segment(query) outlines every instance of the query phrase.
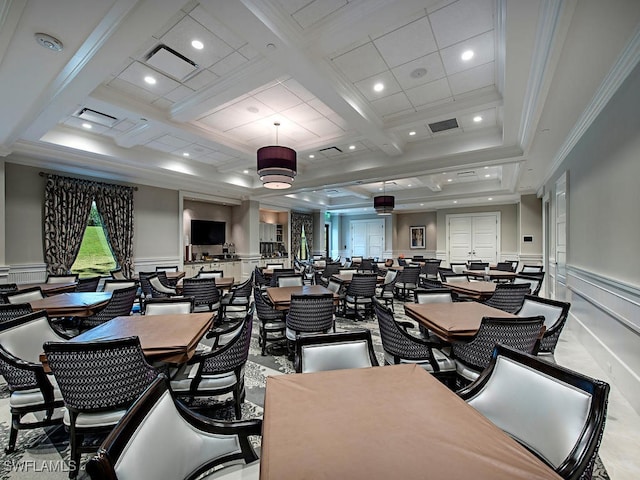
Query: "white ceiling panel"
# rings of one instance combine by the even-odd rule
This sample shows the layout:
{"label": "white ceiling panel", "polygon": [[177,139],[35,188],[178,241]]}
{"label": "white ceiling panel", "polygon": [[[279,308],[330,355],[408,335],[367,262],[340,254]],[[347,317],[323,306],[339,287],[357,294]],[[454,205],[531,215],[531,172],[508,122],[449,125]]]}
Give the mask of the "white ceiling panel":
{"label": "white ceiling panel", "polygon": [[277,84],[267,89],[260,91],[253,96],[272,109],[273,111],[278,112],[291,108],[302,103],[301,99],[281,84]]}
{"label": "white ceiling panel", "polygon": [[342,7],[347,4],[347,0],[316,0],[309,3],[309,4],[295,12],[292,16],[303,29],[305,29],[313,25],[338,10]]}
{"label": "white ceiling panel", "polygon": [[281,111],[285,116],[296,123],[303,124],[309,121],[315,120],[323,117],[323,115],[317,110],[308,104],[304,103],[291,108]]}
{"label": "white ceiling panel", "polygon": [[441,49],[462,41],[490,30],[494,28],[493,11],[493,0],[459,0],[429,15],[436,40]]}
{"label": "white ceiling panel", "polygon": [[[401,88],[393,75],[390,71],[386,71],[379,74],[355,83],[356,88],[358,89],[367,100],[372,101],[400,92]],[[380,91],[374,91],[374,85],[381,84],[385,87]]]}
{"label": "white ceiling panel", "polygon": [[373,101],[372,106],[379,115],[384,116],[405,112],[414,111],[414,108],[404,92],[398,92],[398,93]]}
{"label": "white ceiling panel", "polygon": [[178,102],[188,97],[194,93],[193,90],[181,84],[180,86],[166,94],[165,98],[173,102]]}
{"label": "white ceiling panel", "polygon": [[381,54],[387,65],[392,68],[403,64],[436,51],[437,47],[430,25],[426,16],[423,18],[413,22],[395,31],[374,40],[375,45]]}
{"label": "white ceiling panel", "polygon": [[[461,42],[450,47],[446,48],[441,51],[442,60],[447,74],[451,75],[455,73],[494,61],[495,57],[494,35],[493,30]],[[473,57],[467,61],[462,60],[461,55],[467,51],[474,51]]]}
{"label": "white ceiling panel", "polygon": [[216,74],[212,73],[208,70],[202,70],[183,84],[196,91],[208,85],[212,82],[217,78],[218,78]]}
{"label": "white ceiling panel", "polygon": [[197,6],[189,12],[189,16],[190,16],[199,23],[203,25],[209,32],[215,32],[215,35],[225,43],[235,50],[247,45],[246,42],[230,30],[225,25],[210,14],[201,6]]}
{"label": "white ceiling panel", "polygon": [[444,67],[439,53],[433,53],[417,59],[399,66],[392,69],[392,73],[397,80],[401,87],[405,90],[443,78],[445,75]]}
{"label": "white ceiling panel", "polygon": [[412,104],[417,108],[421,106],[427,105],[450,98],[452,94],[447,79],[445,78],[407,90],[407,95]]}
{"label": "white ceiling panel", "polygon": [[457,95],[495,84],[495,67],[494,62],[490,62],[490,63],[478,66],[474,68],[463,71],[449,77],[451,88],[453,95]]}
{"label": "white ceiling panel", "polygon": [[[156,71],[149,67],[138,62],[134,62],[120,74],[118,78],[132,84],[157,96],[163,96],[180,86],[180,83]],[[152,85],[148,83],[143,79],[149,75],[155,79],[156,83]]]}
{"label": "white ceiling panel", "polygon": [[388,70],[387,66],[383,59],[378,52],[372,42],[368,43],[348,52],[333,59],[335,65],[351,82],[356,82]]}

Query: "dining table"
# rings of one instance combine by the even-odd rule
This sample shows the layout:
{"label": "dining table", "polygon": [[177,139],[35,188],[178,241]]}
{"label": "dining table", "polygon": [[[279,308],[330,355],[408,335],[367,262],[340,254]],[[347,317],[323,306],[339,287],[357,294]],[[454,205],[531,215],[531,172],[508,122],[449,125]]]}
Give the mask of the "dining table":
{"label": "dining table", "polygon": [[111,298],[112,292],[68,292],[50,296],[29,302],[34,311],[46,311],[50,317],[87,317],[94,314],[106,305]]}
{"label": "dining table", "polygon": [[172,363],[183,363],[189,360],[194,354],[200,340],[211,327],[214,315],[210,312],[182,314],[119,316],[80,334],[68,341],[75,342],[81,342],[111,340],[133,336],[139,337],[142,350],[149,363],[161,362]]}
{"label": "dining table", "polygon": [[[165,271],[167,279],[172,282],[175,283],[184,277],[185,277],[186,273],[187,272],[181,271]],[[137,273],[133,275],[132,279],[137,280],[139,280],[139,274]]]}
{"label": "dining table", "polygon": [[405,303],[405,314],[446,342],[463,342],[471,340],[479,330],[482,318],[489,317],[510,319],[518,316],[479,302],[471,301],[468,302],[426,303],[422,304]]}
{"label": "dining table", "polygon": [[500,429],[417,364],[399,365],[327,371],[314,373],[269,376],[266,382],[260,464],[260,480],[334,479],[402,480],[442,480],[459,479],[492,480],[557,480],[561,478],[553,469]]}
{"label": "dining table", "polygon": [[73,292],[76,290],[78,283],[76,282],[50,283],[43,282],[39,283],[31,283],[21,284],[17,285],[18,291],[26,290],[30,288],[39,287],[44,295],[48,296],[68,292]]}
{"label": "dining table", "polygon": [[[350,284],[353,278],[354,273],[344,273],[342,274],[333,274],[331,278],[333,278],[338,281],[346,285]],[[376,279],[376,284],[380,284],[384,283],[385,277],[383,276],[378,275]]]}
{"label": "dining table", "polygon": [[458,282],[450,282],[452,283],[444,282],[442,285],[456,293],[464,295],[471,298],[483,301],[494,295],[497,283],[490,281],[460,281]]}
{"label": "dining table", "polygon": [[305,285],[301,286],[279,287],[268,287],[266,290],[267,295],[274,306],[276,310],[288,310],[290,307],[292,295],[319,295],[333,293],[335,301],[339,302],[339,295],[321,285]]}
{"label": "dining table", "polygon": [[463,273],[469,276],[480,278],[488,278],[492,280],[511,280],[517,276],[516,272],[498,270],[496,269],[489,269],[488,273],[484,270],[464,270]]}

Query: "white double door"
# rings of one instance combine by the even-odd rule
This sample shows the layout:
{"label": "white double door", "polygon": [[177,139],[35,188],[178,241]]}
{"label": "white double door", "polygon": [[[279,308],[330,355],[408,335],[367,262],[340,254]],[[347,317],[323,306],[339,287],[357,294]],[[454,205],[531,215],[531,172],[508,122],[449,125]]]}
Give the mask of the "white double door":
{"label": "white double door", "polygon": [[374,220],[352,221],[350,226],[351,228],[351,256],[360,256],[364,258],[382,258],[384,249],[384,220]]}
{"label": "white double door", "polygon": [[498,253],[500,249],[500,212],[490,212],[488,213],[447,215],[447,252],[448,262],[460,263],[470,260],[480,260],[484,262],[497,263],[499,257]]}

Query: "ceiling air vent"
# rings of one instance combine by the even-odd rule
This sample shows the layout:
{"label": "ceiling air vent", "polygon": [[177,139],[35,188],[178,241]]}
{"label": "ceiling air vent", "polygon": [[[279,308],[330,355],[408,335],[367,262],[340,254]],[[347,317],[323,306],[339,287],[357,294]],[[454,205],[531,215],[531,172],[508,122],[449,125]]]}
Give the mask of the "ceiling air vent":
{"label": "ceiling air vent", "polygon": [[339,148],[335,146],[331,146],[333,147],[329,147],[321,149],[318,151],[329,155],[343,153],[343,151]]}
{"label": "ceiling air vent", "polygon": [[454,129],[459,127],[456,118],[446,120],[442,121],[428,124],[429,127],[433,133]]}
{"label": "ceiling air vent", "polygon": [[147,64],[162,72],[182,81],[198,69],[198,65],[194,62],[172,49],[164,45],[160,45],[152,51],[147,59]]}
{"label": "ceiling air vent", "polygon": [[88,108],[84,108],[76,115],[80,118],[87,121],[105,126],[111,128],[118,122],[118,118],[93,110]]}

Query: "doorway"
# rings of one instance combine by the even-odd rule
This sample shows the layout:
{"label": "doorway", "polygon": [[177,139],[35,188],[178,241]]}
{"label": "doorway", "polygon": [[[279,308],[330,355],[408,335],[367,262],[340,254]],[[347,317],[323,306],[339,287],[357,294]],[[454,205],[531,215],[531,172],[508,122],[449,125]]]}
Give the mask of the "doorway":
{"label": "doorway", "polygon": [[351,233],[351,256],[361,256],[364,258],[382,258],[384,247],[384,219],[377,219],[375,220],[364,220],[352,221],[350,225]]}
{"label": "doorway", "polygon": [[446,216],[447,261],[457,263],[471,260],[480,260],[484,262],[497,263],[500,249],[500,211],[474,214],[452,214]]}

